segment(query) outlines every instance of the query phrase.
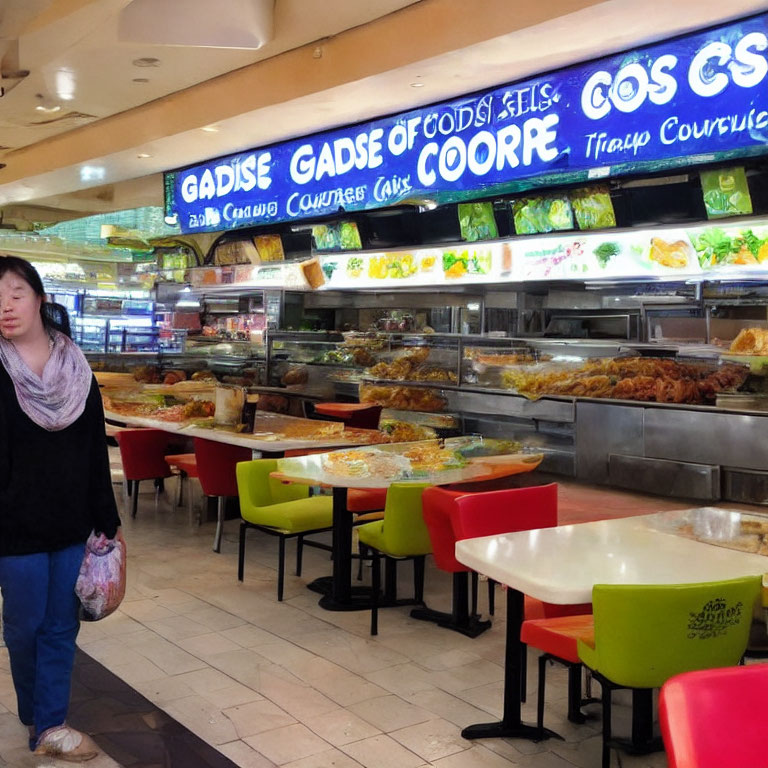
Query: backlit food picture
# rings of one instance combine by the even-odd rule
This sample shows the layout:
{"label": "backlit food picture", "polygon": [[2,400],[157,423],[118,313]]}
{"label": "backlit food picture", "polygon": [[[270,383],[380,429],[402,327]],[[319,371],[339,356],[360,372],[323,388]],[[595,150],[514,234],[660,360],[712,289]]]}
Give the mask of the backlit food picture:
{"label": "backlit food picture", "polygon": [[407,278],[414,274],[418,271],[418,266],[412,253],[389,253],[369,257],[368,276],[374,279],[386,279],[390,278],[399,279]]}

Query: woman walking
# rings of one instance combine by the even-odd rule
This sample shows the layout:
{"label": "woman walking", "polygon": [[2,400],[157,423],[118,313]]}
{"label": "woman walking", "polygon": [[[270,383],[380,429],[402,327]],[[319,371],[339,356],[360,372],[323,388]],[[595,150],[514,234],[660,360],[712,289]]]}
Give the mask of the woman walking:
{"label": "woman walking", "polygon": [[56,322],[37,271],[24,259],[0,255],[0,588],[3,598],[3,635],[8,649],[20,720],[29,727],[30,747],[37,754],[78,762],[97,756],[97,748],[89,737],[66,725],[77,632],[79,603],[74,588],[90,530],[114,539],[120,524],[111,484],[101,401],[98,387],[82,352]]}

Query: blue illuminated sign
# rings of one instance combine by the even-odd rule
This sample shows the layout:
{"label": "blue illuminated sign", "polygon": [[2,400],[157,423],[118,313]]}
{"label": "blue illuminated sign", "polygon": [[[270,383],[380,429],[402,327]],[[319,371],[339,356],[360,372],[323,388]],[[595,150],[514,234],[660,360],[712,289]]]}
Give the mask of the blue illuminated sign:
{"label": "blue illuminated sign", "polygon": [[541,186],[707,162],[768,152],[768,13],[750,19],[572,67],[463,98],[234,155],[166,174],[166,213],[178,215],[182,232],[213,231],[383,207],[405,202],[448,202]]}

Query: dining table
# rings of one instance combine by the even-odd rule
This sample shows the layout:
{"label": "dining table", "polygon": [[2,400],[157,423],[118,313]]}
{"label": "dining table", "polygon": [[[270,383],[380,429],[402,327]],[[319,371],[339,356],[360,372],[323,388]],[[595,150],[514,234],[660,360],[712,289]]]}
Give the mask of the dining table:
{"label": "dining table", "polygon": [[132,427],[153,428],[191,438],[196,437],[251,449],[253,458],[279,457],[288,451],[327,449],[370,444],[386,439],[378,430],[347,428],[335,434],[321,435],[310,438],[284,438],[279,431],[287,426],[313,423],[320,426],[320,422],[264,411],[255,413],[253,433],[240,432],[215,426],[200,426],[193,421],[181,422],[172,422],[146,416],[122,414],[105,409],[104,414],[107,422]]}
{"label": "dining table", "polygon": [[[722,580],[767,573],[766,545],[759,533],[744,535],[744,530],[759,530],[763,525],[768,535],[768,514],[738,511],[715,507],[704,507],[503,534],[458,541],[455,548],[456,558],[466,566],[506,586],[507,607],[503,713],[500,721],[470,725],[462,730],[462,737],[469,739],[495,737],[537,740],[554,734],[523,722],[521,715],[521,684],[522,664],[520,631],[524,616],[524,594],[554,604],[590,603],[594,584],[682,584]],[[650,751],[652,722],[649,697],[644,710],[633,714],[632,744],[640,751]]]}
{"label": "dining table", "polygon": [[[408,456],[417,446],[438,445],[437,439],[412,443],[400,443],[282,459],[272,476],[280,480],[331,489],[333,499],[332,540],[333,563],[331,576],[318,578],[307,586],[322,595],[318,604],[326,610],[344,611],[369,609],[372,605],[372,592],[368,586],[352,586],[352,540],[353,516],[347,507],[348,489],[385,489],[394,483],[425,483],[435,485],[450,485],[490,480],[532,471],[541,463],[544,454],[520,452],[470,457],[459,465],[450,465],[429,470],[413,468]],[[476,437],[448,438],[442,444],[448,449],[465,450],[469,455],[475,450],[472,446],[484,445],[493,454],[495,444],[503,451],[504,441],[491,441]],[[380,606],[391,604],[387,595],[378,602]],[[385,465],[392,471],[380,470]]]}

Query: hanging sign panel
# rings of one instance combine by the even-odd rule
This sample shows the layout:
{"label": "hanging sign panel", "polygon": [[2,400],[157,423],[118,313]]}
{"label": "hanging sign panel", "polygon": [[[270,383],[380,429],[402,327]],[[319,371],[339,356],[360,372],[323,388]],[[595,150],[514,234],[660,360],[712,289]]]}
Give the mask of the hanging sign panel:
{"label": "hanging sign panel", "polygon": [[768,152],[768,13],[752,18],[562,70],[459,99],[230,156],[165,174],[166,214],[177,215],[182,232],[215,231],[384,207],[404,202],[451,202],[549,184],[566,183],[632,172],[647,171]]}

